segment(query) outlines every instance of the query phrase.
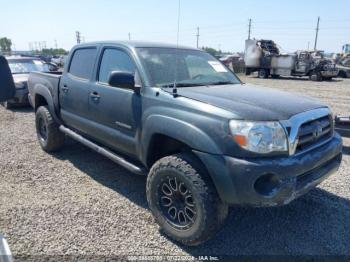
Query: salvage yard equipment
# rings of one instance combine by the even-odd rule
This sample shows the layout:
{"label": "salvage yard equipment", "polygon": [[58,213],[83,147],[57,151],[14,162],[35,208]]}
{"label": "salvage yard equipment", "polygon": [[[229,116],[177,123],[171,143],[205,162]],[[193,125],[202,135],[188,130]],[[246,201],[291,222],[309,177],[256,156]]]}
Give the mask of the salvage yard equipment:
{"label": "salvage yard equipment", "polygon": [[280,76],[309,76],[310,80],[317,81],[326,80],[330,80],[334,77],[336,77],[338,73],[334,63],[330,60],[324,58],[322,52],[318,51],[308,51],[304,50],[295,52],[291,54],[282,54],[274,41],[270,40],[260,40],[250,39],[245,41],[245,56],[244,58],[246,66],[246,74],[249,75],[253,72],[258,72],[258,76],[261,78],[268,78],[271,74],[271,77],[276,78]]}

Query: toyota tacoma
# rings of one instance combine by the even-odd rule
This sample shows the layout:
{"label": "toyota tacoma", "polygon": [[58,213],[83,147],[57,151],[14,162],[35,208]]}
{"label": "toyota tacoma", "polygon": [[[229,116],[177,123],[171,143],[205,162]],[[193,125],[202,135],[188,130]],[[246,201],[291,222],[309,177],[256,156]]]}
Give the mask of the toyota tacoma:
{"label": "toyota tacoma", "polygon": [[78,45],[71,50],[62,75],[38,72],[30,73],[28,82],[30,102],[35,109],[38,140],[44,151],[51,152],[61,149],[67,135],[114,161],[133,173],[147,176],[146,195],[150,210],[165,234],[185,245],[197,245],[209,239],[221,228],[227,216],[229,206],[238,205],[258,207],[280,206],[288,203],[312,189],[338,169],[342,158],[342,139],[334,130],[331,111],[327,106],[313,99],[275,90],[242,83],[237,76],[216,59],[202,50],[172,45],[137,42],[97,42]]}

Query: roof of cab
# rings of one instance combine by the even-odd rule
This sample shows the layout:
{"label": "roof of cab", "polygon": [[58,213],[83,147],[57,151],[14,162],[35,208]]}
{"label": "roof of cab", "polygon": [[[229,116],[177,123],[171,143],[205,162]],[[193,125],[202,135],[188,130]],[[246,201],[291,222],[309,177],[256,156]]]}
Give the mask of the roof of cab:
{"label": "roof of cab", "polygon": [[200,50],[195,48],[186,46],[178,46],[175,44],[161,43],[153,42],[133,41],[99,41],[95,42],[89,42],[81,44],[76,45],[74,48],[79,47],[95,45],[121,45],[130,48],[143,48],[141,47],[148,48],[172,48],[176,49],[177,48],[181,49]]}

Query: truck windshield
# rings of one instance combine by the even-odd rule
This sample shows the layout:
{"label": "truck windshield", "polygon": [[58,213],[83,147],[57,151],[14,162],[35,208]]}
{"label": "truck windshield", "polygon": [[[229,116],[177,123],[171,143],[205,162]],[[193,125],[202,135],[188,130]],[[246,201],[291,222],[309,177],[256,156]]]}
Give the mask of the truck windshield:
{"label": "truck windshield", "polygon": [[47,65],[46,65],[42,62],[39,60],[17,59],[15,60],[12,59],[8,61],[10,69],[13,75],[14,74],[22,74],[29,73],[35,71],[39,71],[43,72],[45,71],[49,71]]}
{"label": "truck windshield", "polygon": [[178,87],[209,85],[214,85],[237,84],[242,83],[235,75],[216,59],[207,53],[197,50],[166,48],[138,48],[138,54],[151,82],[151,86],[164,87],[172,87],[175,80]]}

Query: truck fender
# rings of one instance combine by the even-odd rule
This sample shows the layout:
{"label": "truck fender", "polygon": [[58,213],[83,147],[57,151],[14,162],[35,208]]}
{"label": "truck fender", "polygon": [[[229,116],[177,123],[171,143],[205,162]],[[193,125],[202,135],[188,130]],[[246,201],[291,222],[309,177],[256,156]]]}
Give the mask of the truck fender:
{"label": "truck fender", "polygon": [[179,141],[187,145],[192,149],[204,152],[215,154],[221,154],[222,152],[211,138],[207,134],[197,127],[190,123],[181,120],[166,116],[162,115],[152,115],[147,118],[147,121],[144,121],[143,130],[141,137],[142,144],[141,149],[141,157],[144,163],[147,163],[148,155],[148,151],[153,135],[158,134],[164,135],[170,137]]}
{"label": "truck fender", "polygon": [[56,112],[52,96],[50,92],[46,86],[39,84],[38,84],[34,86],[33,91],[34,96],[32,99],[34,100],[32,100],[34,108],[37,109],[36,100],[36,95],[38,95],[42,96],[46,100],[48,107],[49,110],[56,123],[61,124],[63,124],[62,123]]}

